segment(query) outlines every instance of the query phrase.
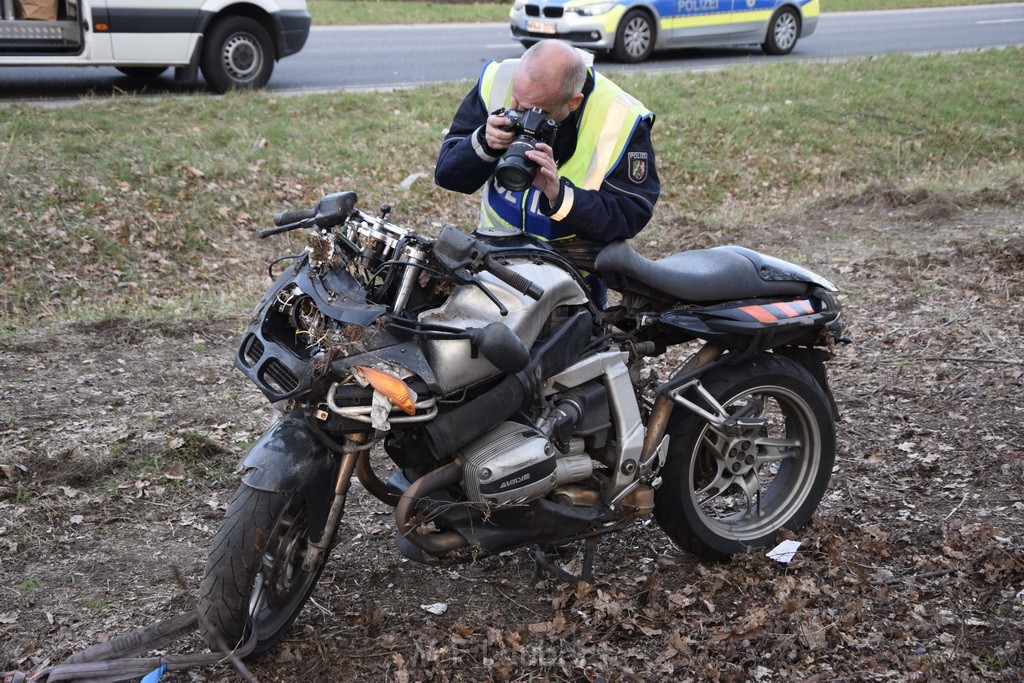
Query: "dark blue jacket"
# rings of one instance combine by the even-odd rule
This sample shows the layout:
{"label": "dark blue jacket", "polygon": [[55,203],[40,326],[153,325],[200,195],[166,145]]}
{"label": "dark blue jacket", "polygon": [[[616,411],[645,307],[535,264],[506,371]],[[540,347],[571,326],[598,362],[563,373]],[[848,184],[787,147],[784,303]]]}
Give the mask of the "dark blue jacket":
{"label": "dark blue jacket", "polygon": [[[572,209],[559,221],[581,239],[602,244],[635,236],[649,221],[660,191],[660,186],[650,134],[651,121],[643,121],[636,129],[626,150],[599,190],[584,190],[574,187]],[[459,106],[441,148],[435,170],[435,182],[443,188],[468,194],[475,192],[491,179],[497,161],[483,159],[474,148],[473,135],[486,148],[483,132],[488,114],[480,94],[478,83]],[[555,160],[560,166],[571,157],[576,147],[576,136],[580,116],[587,105],[587,99],[594,86],[593,76],[589,74],[583,90],[585,97],[580,109],[560,124],[554,146]],[[630,177],[630,153],[646,154],[647,163],[640,178]],[[562,178],[563,189],[553,207],[542,197],[540,209],[546,215],[553,215],[560,208],[565,186],[569,181]],[[501,157],[502,151],[490,150],[490,157]]]}

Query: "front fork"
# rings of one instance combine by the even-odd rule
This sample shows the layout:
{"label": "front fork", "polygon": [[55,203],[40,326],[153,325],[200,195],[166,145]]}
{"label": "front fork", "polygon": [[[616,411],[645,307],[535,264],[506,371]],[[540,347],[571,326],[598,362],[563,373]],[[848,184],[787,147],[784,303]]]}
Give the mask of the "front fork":
{"label": "front fork", "polygon": [[351,486],[352,475],[356,467],[357,462],[360,457],[368,457],[368,449],[356,452],[349,452],[342,455],[340,464],[333,489],[334,493],[333,498],[323,530],[318,541],[309,543],[303,561],[303,571],[311,572],[321,565],[333,546],[333,542],[343,514],[348,492]]}
{"label": "front fork", "polygon": [[[309,543],[303,563],[303,570],[310,571],[316,567],[330,551],[334,544],[334,539],[342,517],[354,474],[364,488],[378,499],[392,507],[396,507],[401,499],[373,472],[370,462],[370,446],[367,434],[355,434],[348,437],[348,447],[341,450],[341,459],[335,479],[331,504],[320,540]],[[358,449],[358,444],[366,444],[366,448]]]}

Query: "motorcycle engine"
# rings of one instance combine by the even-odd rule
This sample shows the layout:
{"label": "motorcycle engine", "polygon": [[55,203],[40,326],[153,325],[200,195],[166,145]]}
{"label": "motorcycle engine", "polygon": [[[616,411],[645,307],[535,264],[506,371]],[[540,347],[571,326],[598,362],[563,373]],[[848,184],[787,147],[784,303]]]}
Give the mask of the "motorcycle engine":
{"label": "motorcycle engine", "polygon": [[555,488],[564,484],[589,478],[593,471],[593,463],[588,455],[562,456],[542,433],[532,427],[513,422],[503,422],[482,437],[462,448],[464,488],[470,500],[490,506],[521,504],[544,496]]}

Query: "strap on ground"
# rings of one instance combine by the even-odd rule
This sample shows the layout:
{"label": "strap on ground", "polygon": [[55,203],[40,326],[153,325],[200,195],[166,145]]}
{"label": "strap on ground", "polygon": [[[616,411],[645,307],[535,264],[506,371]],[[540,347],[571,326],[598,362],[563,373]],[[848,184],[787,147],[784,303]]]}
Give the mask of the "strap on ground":
{"label": "strap on ground", "polygon": [[146,652],[157,649],[195,631],[199,623],[199,614],[194,610],[186,614],[157,622],[106,642],[94,645],[73,655],[60,664],[29,674],[14,671],[0,673],[0,683],[18,683],[74,681],[81,683],[113,683],[146,677],[146,681],[158,681],[163,671],[178,670],[194,666],[211,665],[231,659],[242,659],[253,650],[258,639],[255,629],[247,642],[240,648],[230,652],[214,652],[154,657],[138,657]]}

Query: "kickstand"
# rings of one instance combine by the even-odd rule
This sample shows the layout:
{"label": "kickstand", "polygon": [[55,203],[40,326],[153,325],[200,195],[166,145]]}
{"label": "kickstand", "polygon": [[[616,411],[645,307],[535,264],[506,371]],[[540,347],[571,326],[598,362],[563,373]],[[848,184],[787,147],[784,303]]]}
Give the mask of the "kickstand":
{"label": "kickstand", "polygon": [[581,575],[578,576],[568,571],[556,563],[549,560],[543,549],[539,546],[535,546],[534,551],[535,568],[533,577],[539,579],[545,571],[554,576],[574,582],[582,581],[588,583],[592,583],[594,559],[598,542],[596,538],[585,539],[583,565]]}

